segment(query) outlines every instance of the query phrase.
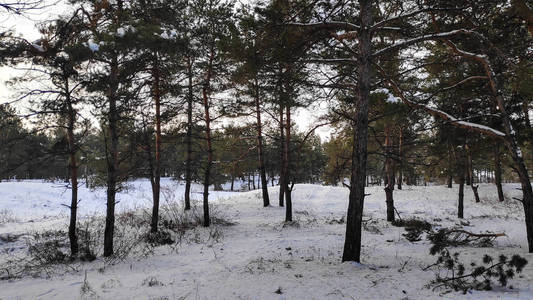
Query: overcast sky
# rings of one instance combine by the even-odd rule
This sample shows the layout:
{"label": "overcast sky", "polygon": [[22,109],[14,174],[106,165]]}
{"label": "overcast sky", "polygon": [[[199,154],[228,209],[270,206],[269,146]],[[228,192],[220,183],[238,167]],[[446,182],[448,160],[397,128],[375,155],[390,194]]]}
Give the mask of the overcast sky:
{"label": "overcast sky", "polygon": [[[65,13],[68,8],[64,1],[52,0],[45,0],[47,6],[39,10],[29,12],[22,16],[18,15],[8,14],[4,11],[0,11],[0,27],[3,32],[7,28],[15,32],[15,35],[23,37],[31,42],[36,40],[40,37],[37,27],[38,24],[42,22],[55,19],[58,16]],[[316,106],[309,109],[298,109],[295,115],[295,119],[298,126],[301,131],[306,131],[310,128],[318,124],[317,119],[320,113],[326,112],[327,108],[320,104],[320,108]],[[6,85],[6,81],[22,72],[6,67],[0,67],[0,103],[4,103],[13,101],[14,97],[12,90]],[[323,140],[328,140],[331,130],[329,127],[322,127],[316,131]],[[23,109],[25,104],[23,103],[17,105],[19,109]]]}

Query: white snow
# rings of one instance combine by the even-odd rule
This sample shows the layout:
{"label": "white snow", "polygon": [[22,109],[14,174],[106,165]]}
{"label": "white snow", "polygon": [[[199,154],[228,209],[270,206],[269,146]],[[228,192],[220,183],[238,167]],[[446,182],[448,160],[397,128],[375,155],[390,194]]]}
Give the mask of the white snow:
{"label": "white snow", "polygon": [[122,37],[123,37],[127,34],[125,33],[134,33],[136,32],[136,28],[131,25],[124,25],[124,26],[117,28],[117,36]]}
{"label": "white snow", "polygon": [[497,135],[501,136],[505,136],[505,133],[502,132],[494,129],[487,126],[475,123],[464,121],[455,121],[459,124],[467,126],[472,127],[478,128],[483,130],[492,132]]}
{"label": "white snow", "polygon": [[117,29],[117,36],[122,37],[126,34],[126,30],[123,28],[121,27]]}
{"label": "white snow", "polygon": [[474,128],[478,128],[483,130],[485,131],[489,131],[496,135],[501,136],[506,136],[506,134],[502,132],[487,126],[475,123],[465,121],[461,121],[456,118],[453,116],[445,112],[435,108],[425,105],[419,104],[425,107],[429,110],[431,110],[446,117],[448,121],[466,126]]}
{"label": "white snow", "polygon": [[[44,182],[40,180],[25,180],[20,182],[16,181],[0,182],[0,211],[5,210],[12,211],[15,218],[25,222],[68,216],[69,210],[65,205],[70,205],[70,190],[64,182]],[[138,179],[125,185],[125,189],[117,194],[117,208],[118,212],[134,209],[138,207],[149,207],[151,203],[152,192],[149,180]],[[78,214],[82,216],[105,213],[105,207],[106,192],[105,188],[89,189],[83,184],[79,186],[78,197],[79,201]],[[161,185],[163,190],[171,190],[181,195],[184,191],[184,185],[167,178],[162,178]],[[194,201],[202,199],[203,186],[193,184],[191,197]],[[234,193],[226,192],[210,191],[210,199],[217,199],[221,197],[227,197]]]}
{"label": "white snow", "polygon": [[388,89],[384,88],[379,88],[381,89],[377,89],[373,92],[378,92],[383,93],[387,95],[387,97],[385,100],[386,102],[391,103],[399,103],[402,101],[399,98],[394,96]]}
{"label": "white snow", "polygon": [[57,56],[62,58],[66,60],[70,59],[70,57],[68,53],[64,51],[62,51],[58,53]]}
{"label": "white snow", "polygon": [[177,35],[177,34],[176,30],[163,30],[163,31],[160,35],[161,38],[166,39],[172,39],[176,37]]}
{"label": "white snow", "polygon": [[518,146],[516,146],[516,152],[518,157],[521,158],[523,157],[523,155],[520,147]]}
{"label": "white snow", "polygon": [[87,44],[90,49],[92,52],[96,52],[98,51],[100,46],[98,45],[100,44],[96,44],[92,39],[90,39]]}
{"label": "white snow", "polygon": [[[49,278],[28,278],[0,282],[0,299],[68,299],[79,298],[86,270],[88,282],[96,294],[92,298],[109,299],[533,299],[533,255],[527,253],[527,247],[523,211],[518,201],[510,200],[499,203],[494,185],[482,184],[479,189],[482,203],[475,203],[470,189],[465,187],[465,229],[474,232],[506,232],[506,237],[497,239],[493,248],[460,247],[455,249],[468,264],[472,259],[479,260],[483,254],[520,254],[530,261],[521,275],[512,281],[514,289],[500,289],[463,294],[455,292],[440,295],[439,291],[433,291],[424,286],[435,276],[432,270],[422,271],[423,267],[435,262],[436,258],[428,255],[429,243],[425,240],[414,243],[408,242],[402,235],[405,229],[392,226],[385,221],[385,199],[383,187],[368,187],[364,216],[368,228],[363,232],[362,264],[340,262],[344,239],[345,225],[332,222],[345,216],[348,200],[347,188],[299,184],[294,187],[293,198],[294,218],[300,226],[283,226],[284,208],[277,206],[278,187],[269,188],[272,206],[263,209],[260,190],[242,193],[211,192],[213,202],[237,225],[222,228],[223,236],[220,241],[204,243],[184,242],[176,248],[160,246],[153,255],[143,259],[135,258],[113,265],[106,264],[100,259],[92,263],[82,264],[79,270]],[[48,213],[66,211],[59,204],[68,202],[68,193],[61,194],[62,189],[55,184],[32,181],[0,183],[0,210],[9,209],[22,221],[0,224],[0,234],[25,230],[67,226],[66,215]],[[403,218],[416,217],[447,227],[459,224],[456,214],[457,185],[452,190],[442,186],[412,187],[405,186],[402,191],[394,190],[396,207]],[[133,189],[119,193],[119,208],[150,206],[149,182],[139,180],[132,183]],[[80,208],[84,214],[93,211],[102,212],[105,208],[105,194],[101,189],[93,192],[82,188]],[[507,197],[519,197],[518,184],[508,184],[504,186]],[[166,189],[176,189],[179,195],[183,187],[165,178],[164,185]],[[163,285],[151,287],[142,283],[153,277]],[[196,228],[196,234],[207,234],[210,229]],[[35,222],[22,222],[30,217]],[[274,293],[280,288],[281,294]]]}

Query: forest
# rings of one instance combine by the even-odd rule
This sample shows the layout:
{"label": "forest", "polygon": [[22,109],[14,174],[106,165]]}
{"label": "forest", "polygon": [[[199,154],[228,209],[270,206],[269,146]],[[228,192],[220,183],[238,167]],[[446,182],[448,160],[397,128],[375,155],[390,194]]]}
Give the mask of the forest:
{"label": "forest", "polygon": [[[7,299],[68,299],[73,290],[62,289],[54,278],[62,274],[74,274],[80,283],[74,292],[87,299],[209,299],[410,299],[420,293],[427,299],[450,297],[530,299],[533,295],[533,270],[527,260],[533,258],[533,131],[530,111],[533,98],[533,0],[259,0],[255,1],[207,0],[75,0],[61,1],[19,0],[0,2],[0,65],[6,96],[0,98],[0,265],[0,297],[5,284]],[[34,22],[39,39],[27,39],[16,25],[17,18],[30,19],[48,14],[45,21]],[[208,255],[213,261],[205,266],[201,263],[179,276],[174,273],[182,262],[204,261]],[[165,266],[166,284],[155,275],[141,280],[147,269],[158,274],[158,265]],[[277,283],[266,290],[253,291],[265,278]],[[135,284],[125,279],[138,260],[143,270],[131,271]],[[350,286],[350,280],[370,280],[369,285]],[[223,266],[219,271],[207,271],[213,263]],[[339,278],[332,291],[320,291]],[[299,286],[309,276],[308,286]],[[108,271],[116,277],[103,278]]]}

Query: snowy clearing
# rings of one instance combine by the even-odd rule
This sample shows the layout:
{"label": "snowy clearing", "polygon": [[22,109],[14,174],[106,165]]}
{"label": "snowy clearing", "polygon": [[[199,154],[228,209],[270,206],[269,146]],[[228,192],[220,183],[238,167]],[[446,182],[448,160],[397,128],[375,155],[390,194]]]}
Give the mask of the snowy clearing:
{"label": "snowy clearing", "polygon": [[[262,208],[261,190],[240,193],[212,192],[212,199],[229,219],[238,224],[221,228],[222,235],[219,241],[206,243],[183,242],[177,247],[162,246],[157,248],[154,255],[141,259],[135,257],[110,266],[100,259],[90,263],[82,263],[78,268],[63,275],[54,275],[50,278],[26,278],[0,282],[0,299],[76,299],[80,298],[101,299],[533,299],[533,255],[527,253],[526,235],[521,204],[511,198],[520,194],[515,184],[505,185],[506,203],[497,202],[496,188],[491,185],[480,185],[481,203],[474,203],[472,191],[465,188],[465,211],[464,228],[472,232],[505,232],[507,236],[495,240],[494,247],[486,248],[463,247],[455,248],[467,264],[473,259],[479,260],[484,252],[496,257],[500,254],[520,254],[530,261],[520,276],[510,282],[514,288],[464,294],[453,292],[444,294],[424,287],[435,276],[433,270],[421,270],[436,261],[436,257],[429,255],[429,242],[424,240],[412,243],[403,238],[404,228],[392,226],[385,221],[385,199],[383,187],[371,187],[366,190],[371,195],[366,198],[364,220],[367,220],[363,236],[363,264],[344,263],[340,261],[344,239],[345,223],[337,224],[346,213],[348,190],[344,188],[302,184],[294,186],[293,207],[297,225],[287,226],[283,224],[284,208],[276,206]],[[0,234],[15,234],[27,231],[68,226],[67,209],[60,205],[68,203],[69,193],[53,184],[36,181],[0,183],[0,211],[10,211],[11,218],[0,225]],[[443,226],[462,225],[456,216],[457,188],[449,189],[442,186],[406,187],[402,191],[395,190],[395,205],[403,218],[415,217]],[[121,193],[119,208],[123,210],[150,206],[150,182],[139,180],[132,183],[133,188]],[[105,210],[104,190],[93,191],[81,189],[80,216],[101,213]],[[182,187],[169,180],[164,181],[170,197],[180,197]],[[79,292],[84,283],[84,275],[93,292],[83,295]],[[272,203],[277,203],[278,187],[269,188]],[[210,229],[196,228],[197,234],[204,234]],[[7,250],[9,243],[0,241],[0,247]]]}

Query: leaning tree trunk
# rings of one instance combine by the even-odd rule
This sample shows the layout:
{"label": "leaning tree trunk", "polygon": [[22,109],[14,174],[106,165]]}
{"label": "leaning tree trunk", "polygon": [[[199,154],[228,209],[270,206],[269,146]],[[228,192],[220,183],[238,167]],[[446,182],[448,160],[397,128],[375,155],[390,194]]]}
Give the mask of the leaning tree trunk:
{"label": "leaning tree trunk", "polygon": [[78,239],[76,231],[78,195],[78,166],[76,158],[76,151],[77,153],[74,131],[76,116],[76,112],[72,104],[70,94],[69,81],[67,77],[65,81],[66,100],[68,107],[68,116],[67,137],[69,153],[69,161],[68,166],[70,171],[71,187],[70,221],[69,224],[68,232],[71,254],[72,257],[76,257],[78,253]]}
{"label": "leaning tree trunk", "polygon": [[361,28],[359,31],[359,55],[357,95],[355,100],[353,128],[354,138],[352,152],[352,157],[350,187],[348,211],[347,212],[346,235],[343,253],[342,261],[353,261],[360,262],[363,207],[364,203],[367,156],[368,106],[371,85],[372,67],[372,51],[371,47],[372,35],[369,29],[373,22],[372,17],[372,1],[368,0],[359,0],[361,13]]}
{"label": "leaning tree trunk", "polygon": [[292,222],[292,207],[291,188],[289,188],[290,176],[290,145],[291,135],[290,131],[291,127],[290,123],[291,121],[290,107],[291,106],[287,105],[286,110],[286,131],[284,147],[284,163],[283,167],[284,171],[284,180],[283,184],[285,196],[286,212],[285,222]]}
{"label": "leaning tree trunk", "polygon": [[510,153],[517,171],[521,184],[523,197],[522,202],[524,210],[529,253],[533,253],[533,191],[527,168],[520,147],[519,147],[515,136],[515,132],[513,128],[508,114],[504,105],[504,100],[502,95],[497,95],[496,99],[505,130],[506,135],[504,139],[507,147]]}
{"label": "leaning tree trunk", "polygon": [[161,116],[160,107],[161,105],[160,100],[161,96],[160,85],[160,76],[157,55],[154,60],[154,64],[152,72],[153,80],[153,93],[155,108],[155,150],[154,177],[152,186],[153,198],[153,204],[151,224],[151,232],[156,233],[158,229],[159,213],[160,191],[161,163]]}
{"label": "leaning tree trunk", "polygon": [[192,117],[193,111],[193,79],[192,64],[192,60],[189,56],[187,68],[188,76],[188,84],[187,107],[187,121],[186,144],[186,155],[185,178],[185,193],[184,198],[185,206],[185,210],[190,210],[191,206],[190,201],[190,195],[192,176],[192,132],[193,122]]}
{"label": "leaning tree trunk", "polygon": [[268,190],[268,183],[266,177],[266,171],[264,159],[263,148],[262,124],[261,119],[260,103],[259,96],[260,98],[258,82],[256,78],[255,80],[255,86],[256,90],[255,101],[256,116],[257,130],[258,157],[262,192],[263,206],[266,207],[270,205]]}
{"label": "leaning tree trunk", "polygon": [[505,101],[501,91],[505,90],[503,84],[497,80],[494,73],[494,69],[486,56],[474,55],[471,53],[459,50],[455,44],[445,40],[444,42],[451,48],[453,52],[464,57],[474,60],[480,63],[483,67],[488,80],[488,86],[494,96],[496,107],[500,112],[500,116],[505,134],[504,136],[498,135],[504,141],[513,161],[515,169],[518,174],[521,184],[523,197],[522,202],[524,210],[525,218],[526,231],[528,243],[528,251],[533,254],[533,190],[526,165],[515,135],[515,131],[511,123],[510,116],[506,109]]}
{"label": "leaning tree trunk", "polygon": [[497,188],[498,196],[499,201],[502,202],[504,201],[504,196],[502,184],[502,176],[501,159],[500,146],[496,144],[494,147],[494,163],[495,167],[494,176],[494,181]]}
{"label": "leaning tree trunk", "polygon": [[395,178],[394,163],[392,156],[392,149],[393,145],[392,140],[390,127],[388,125],[385,129],[385,136],[386,134],[385,143],[385,149],[386,153],[385,164],[385,185],[386,203],[387,221],[392,222],[395,220],[395,211],[394,207],[393,194],[395,182]]}

